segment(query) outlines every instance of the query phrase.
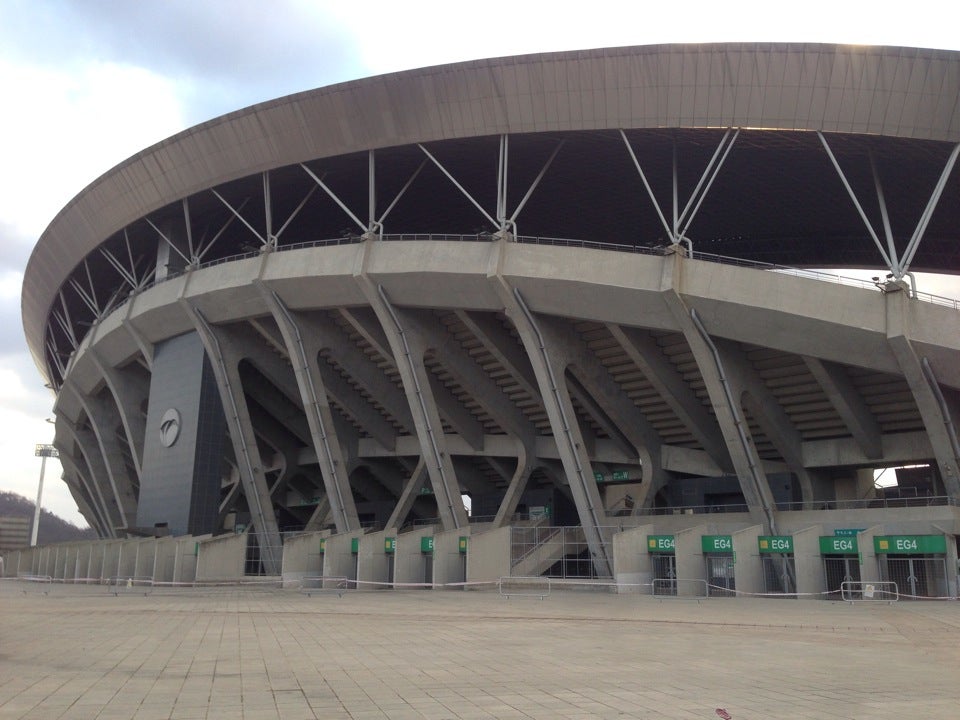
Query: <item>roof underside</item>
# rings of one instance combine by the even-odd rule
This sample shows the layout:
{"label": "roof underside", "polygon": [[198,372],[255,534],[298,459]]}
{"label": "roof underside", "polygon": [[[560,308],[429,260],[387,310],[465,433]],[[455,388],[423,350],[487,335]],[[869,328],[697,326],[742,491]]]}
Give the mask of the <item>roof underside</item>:
{"label": "roof underside", "polygon": [[[158,234],[143,218],[175,235],[187,234],[181,200],[188,197],[193,237],[213,236],[232,215],[211,187],[262,232],[265,214],[262,172],[269,169],[274,231],[288,219],[315,183],[298,163],[305,162],[358,217],[366,218],[369,182],[367,149],[376,148],[377,215],[383,212],[426,157],[416,143],[422,143],[490,215],[496,206],[499,134],[509,134],[507,214],[511,215],[559,143],[563,145],[517,219],[520,234],[642,246],[666,244],[668,234],[617,129],[623,128],[664,217],[672,217],[675,161],[678,208],[682,211],[723,138],[726,127],[763,128],[742,130],[686,232],[696,251],[785,265],[816,267],[885,267],[884,260],[814,130],[822,131],[886,250],[873,166],[883,192],[897,254],[903,254],[960,134],[960,53],[893,48],[856,48],[818,45],[709,45],[619,49],[482,61],[375,78],[291,96],[206,123],[147,150],[97,180],[60,213],[37,245],[24,278],[23,320],[31,349],[40,364],[50,311],[63,287],[71,318],[82,323],[89,311],[71,289],[70,276],[108,295],[122,283],[97,248],[103,244],[126,256],[125,236],[144,265],[154,261]],[[435,165],[429,161],[385,220],[386,233],[475,233],[495,229]],[[952,173],[910,269],[960,273],[960,173]],[[283,232],[280,244],[328,239],[359,230],[324,192],[314,192]],[[235,221],[203,260],[237,254],[257,238]]]}

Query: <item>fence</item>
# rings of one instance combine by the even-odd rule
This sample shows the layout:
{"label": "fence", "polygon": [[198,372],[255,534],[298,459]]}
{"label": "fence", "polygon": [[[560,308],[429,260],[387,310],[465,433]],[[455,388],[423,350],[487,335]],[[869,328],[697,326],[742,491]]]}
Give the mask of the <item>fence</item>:
{"label": "fence", "polygon": [[[582,526],[543,526],[519,527],[513,526],[511,532],[511,576],[543,576],[560,579],[593,579],[607,576],[598,574]],[[597,529],[601,537],[610,537],[620,528],[614,527],[602,527]],[[613,558],[612,543],[602,541],[601,546],[607,558]]]}

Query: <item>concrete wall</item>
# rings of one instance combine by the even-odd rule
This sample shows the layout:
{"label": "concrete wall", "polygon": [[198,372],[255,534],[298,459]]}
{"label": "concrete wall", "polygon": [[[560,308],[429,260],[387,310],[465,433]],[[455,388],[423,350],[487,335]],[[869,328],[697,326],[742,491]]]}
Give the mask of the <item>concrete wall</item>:
{"label": "concrete wall", "polygon": [[701,596],[705,594],[706,569],[702,549],[701,537],[712,533],[706,525],[699,525],[675,533],[675,549],[677,580],[677,594],[683,596]]}
{"label": "concrete wall", "polygon": [[613,535],[614,576],[617,586],[617,591],[621,593],[640,593],[649,594],[650,590],[648,586],[652,580],[652,564],[647,544],[647,535],[653,534],[653,525],[642,525]]}
{"label": "concrete wall", "polygon": [[288,538],[284,543],[281,575],[284,587],[299,587],[305,577],[318,578],[324,574],[324,557],[325,553],[320,550],[321,542],[330,536],[330,531],[311,532]]}
{"label": "concrete wall", "polygon": [[500,577],[509,576],[511,569],[511,536],[512,530],[509,526],[471,535],[468,546],[467,567],[467,578],[468,582],[496,581]]}
{"label": "concrete wall", "polygon": [[[471,538],[471,528],[468,527],[446,531],[434,532],[433,584],[435,588],[454,589],[466,589],[465,585],[450,587],[450,583],[464,583],[466,579],[467,556],[470,550]],[[460,537],[466,537],[466,552],[460,552]]]}
{"label": "concrete wall", "polygon": [[735,559],[734,570],[735,586],[738,593],[761,593],[765,591],[762,562],[759,554],[758,538],[763,532],[762,526],[758,525],[732,533],[732,542]]}
{"label": "concrete wall", "polygon": [[247,533],[222,535],[199,542],[196,564],[196,578],[197,582],[222,580],[226,581],[242,579],[245,575],[244,570],[247,546]]}
{"label": "concrete wall", "polygon": [[434,526],[422,526],[403,533],[397,537],[394,580],[395,584],[424,584],[428,587],[432,587],[434,574],[434,553],[425,554],[421,551],[421,539],[425,537],[433,537],[435,530]]}
{"label": "concrete wall", "polygon": [[197,579],[198,563],[200,544],[211,537],[209,535],[193,536],[176,537],[176,546],[173,583],[194,583]]}
{"label": "concrete wall", "polygon": [[176,560],[177,542],[175,537],[166,537],[158,538],[154,546],[154,561],[152,574],[155,583],[172,583],[174,580],[174,573]]}
{"label": "concrete wall", "polygon": [[[327,537],[324,544],[323,565],[324,587],[336,588],[339,582],[338,578],[345,578],[349,581],[356,581],[358,577],[358,567],[359,553],[353,553],[352,545],[355,538],[358,546],[364,534],[362,530],[334,535]],[[348,587],[356,587],[356,582],[351,582]]]}
{"label": "concrete wall", "polygon": [[826,581],[819,544],[819,537],[824,534],[822,526],[816,525],[792,533],[793,538],[797,591],[802,595],[819,594],[826,591]]}
{"label": "concrete wall", "polygon": [[390,563],[393,562],[393,557],[384,551],[384,544],[387,537],[397,537],[398,531],[394,528],[365,535],[360,538],[358,565],[358,585],[360,589],[382,589],[389,586],[390,580]]}

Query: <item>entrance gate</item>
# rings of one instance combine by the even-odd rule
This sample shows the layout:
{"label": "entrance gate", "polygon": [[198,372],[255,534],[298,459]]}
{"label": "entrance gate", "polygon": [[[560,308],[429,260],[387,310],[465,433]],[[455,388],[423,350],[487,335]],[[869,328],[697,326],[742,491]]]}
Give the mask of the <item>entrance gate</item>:
{"label": "entrance gate", "polygon": [[796,575],[793,540],[792,536],[759,536],[758,541],[758,547],[762,562],[765,592],[780,594],[786,597],[795,597],[796,587]]}
{"label": "entrance gate", "polygon": [[840,594],[842,582],[859,582],[861,578],[859,559],[857,555],[835,555],[833,556],[823,556],[824,573],[828,592],[832,594]]}
{"label": "entrance gate", "polygon": [[728,535],[702,536],[702,550],[704,554],[707,583],[707,593],[709,597],[732,597],[736,595],[735,576],[735,557],[733,553],[732,536]]}
{"label": "entrance gate", "polygon": [[651,558],[651,566],[653,579],[652,584],[652,594],[663,596],[676,596],[678,592],[675,552],[675,537],[671,535],[647,535],[647,548]]}
{"label": "entrance gate", "polygon": [[902,598],[941,597],[949,595],[947,583],[946,552],[946,538],[942,535],[919,535],[915,536],[876,536],[874,542],[881,579],[896,583]]}

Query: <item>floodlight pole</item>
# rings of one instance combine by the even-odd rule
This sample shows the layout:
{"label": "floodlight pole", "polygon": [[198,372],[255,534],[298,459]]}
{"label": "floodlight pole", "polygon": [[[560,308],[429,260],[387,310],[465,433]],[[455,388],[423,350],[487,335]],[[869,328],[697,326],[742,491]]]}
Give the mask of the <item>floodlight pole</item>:
{"label": "floodlight pole", "polygon": [[46,461],[47,457],[58,457],[58,453],[56,449],[53,445],[45,444],[37,444],[35,447],[35,456],[41,456],[41,467],[38,487],[38,491],[31,533],[31,539],[30,546],[35,547],[37,543],[39,525],[41,510],[41,503]]}

